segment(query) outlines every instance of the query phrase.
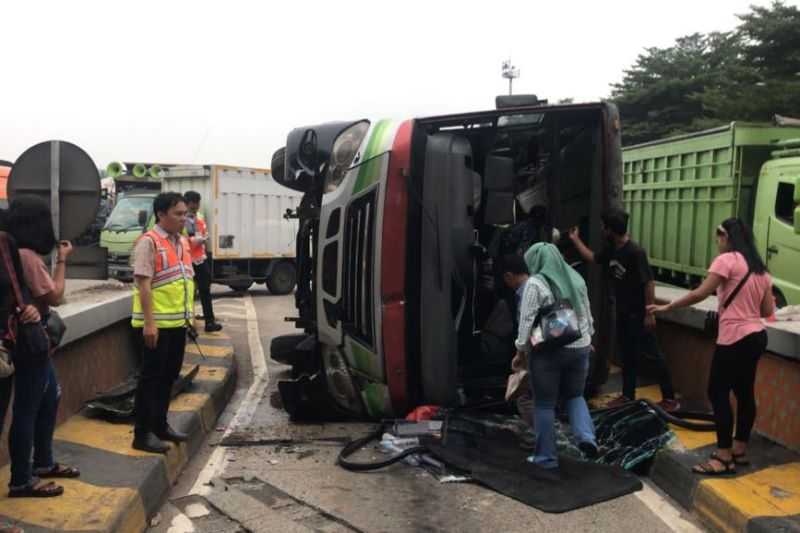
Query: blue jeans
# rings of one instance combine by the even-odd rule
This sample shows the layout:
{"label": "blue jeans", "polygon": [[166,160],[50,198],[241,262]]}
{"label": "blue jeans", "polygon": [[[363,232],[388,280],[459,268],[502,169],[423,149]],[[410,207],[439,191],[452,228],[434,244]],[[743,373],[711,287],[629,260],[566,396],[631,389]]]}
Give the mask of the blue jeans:
{"label": "blue jeans", "polygon": [[555,408],[559,398],[563,398],[572,431],[579,443],[587,442],[596,445],[594,426],[583,394],[589,367],[590,348],[576,349],[562,348],[555,351],[545,352],[537,352],[529,354],[529,365],[530,381],[535,400],[534,423],[538,436],[535,454],[532,462],[546,468],[554,468],[558,466],[555,429]]}
{"label": "blue jeans", "polygon": [[[52,362],[48,359],[46,363],[41,365],[18,367],[15,373],[15,385],[13,409],[9,440],[9,447],[11,463],[11,476],[9,487],[20,488],[30,485],[33,479],[33,468],[51,468],[54,464],[52,445],[58,407],[61,394],[60,387],[57,382]],[[33,463],[31,463],[31,452],[33,452]]]}

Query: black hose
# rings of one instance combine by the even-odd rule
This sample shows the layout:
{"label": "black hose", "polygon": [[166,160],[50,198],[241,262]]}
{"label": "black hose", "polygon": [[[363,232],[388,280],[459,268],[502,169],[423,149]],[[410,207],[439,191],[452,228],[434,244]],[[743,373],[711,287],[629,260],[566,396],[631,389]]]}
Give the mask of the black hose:
{"label": "black hose", "polygon": [[[647,399],[640,399],[631,401],[622,405],[631,405],[638,402],[642,402],[652,409],[661,420],[679,427],[693,431],[706,432],[716,431],[716,425],[713,421],[713,415],[706,413],[680,412],[669,413],[657,404]],[[683,418],[690,418],[711,421],[709,422],[692,422]],[[600,411],[608,410],[608,408],[597,410]]]}
{"label": "black hose", "polygon": [[345,459],[372,441],[380,439],[386,429],[386,425],[381,425],[378,429],[362,438],[352,441],[345,446],[340,452],[337,458],[337,464],[347,470],[355,472],[362,472],[380,469],[396,463],[411,455],[429,452],[424,446],[418,446],[410,448],[383,461],[368,463],[357,463],[348,461]]}

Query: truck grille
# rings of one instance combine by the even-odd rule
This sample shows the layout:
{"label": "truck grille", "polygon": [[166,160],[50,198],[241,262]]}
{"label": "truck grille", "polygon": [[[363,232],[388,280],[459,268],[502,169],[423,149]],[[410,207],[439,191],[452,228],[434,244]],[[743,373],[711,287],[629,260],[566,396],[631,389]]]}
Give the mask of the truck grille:
{"label": "truck grille", "polygon": [[377,195],[374,189],[372,192],[358,198],[348,206],[345,221],[344,233],[343,280],[343,300],[342,313],[344,320],[343,326],[349,334],[370,346],[374,346],[373,293],[374,269],[373,270],[374,259],[373,254]]}

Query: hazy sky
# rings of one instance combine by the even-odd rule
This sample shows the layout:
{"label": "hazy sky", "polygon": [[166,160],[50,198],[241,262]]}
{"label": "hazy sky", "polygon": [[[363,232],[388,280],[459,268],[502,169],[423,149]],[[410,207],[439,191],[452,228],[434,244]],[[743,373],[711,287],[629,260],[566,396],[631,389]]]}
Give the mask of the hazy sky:
{"label": "hazy sky", "polygon": [[495,96],[508,90],[500,74],[501,62],[509,56],[521,72],[514,93],[533,92],[552,101],[569,96],[581,101],[600,99],[646,46],[669,46],[675,38],[690,33],[732,29],[750,4],[768,4],[759,0],[703,0],[578,2],[569,0],[551,1],[348,1],[245,2],[241,1],[67,1],[4,0],[0,6],[0,159],[15,159],[29,146],[52,137],[71,141],[86,149],[99,166],[114,160],[133,160],[266,166],[292,127],[339,119],[421,116],[493,108]]}

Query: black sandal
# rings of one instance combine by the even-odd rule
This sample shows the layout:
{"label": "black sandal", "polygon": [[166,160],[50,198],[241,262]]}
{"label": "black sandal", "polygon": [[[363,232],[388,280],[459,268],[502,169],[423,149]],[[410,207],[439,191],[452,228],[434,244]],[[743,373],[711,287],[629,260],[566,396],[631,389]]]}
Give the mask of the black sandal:
{"label": "black sandal", "polygon": [[51,482],[43,484],[34,484],[21,488],[10,489],[8,495],[9,498],[44,498],[61,496],[64,491],[63,487]]}
{"label": "black sandal", "polygon": [[75,467],[67,466],[56,462],[50,469],[34,469],[34,475],[40,478],[76,478],[80,476],[80,471]]}
{"label": "black sandal", "polygon": [[[715,452],[710,455],[709,460],[704,463],[696,465],[691,469],[694,474],[709,476],[719,476],[736,475],[736,464],[734,460],[725,460],[719,457],[716,452]],[[710,461],[716,461],[725,468],[722,470],[716,470]]]}

